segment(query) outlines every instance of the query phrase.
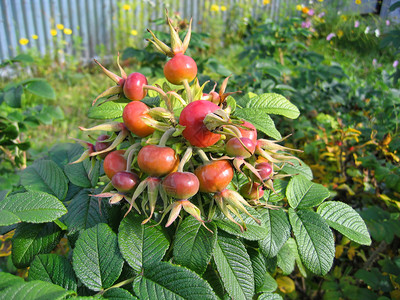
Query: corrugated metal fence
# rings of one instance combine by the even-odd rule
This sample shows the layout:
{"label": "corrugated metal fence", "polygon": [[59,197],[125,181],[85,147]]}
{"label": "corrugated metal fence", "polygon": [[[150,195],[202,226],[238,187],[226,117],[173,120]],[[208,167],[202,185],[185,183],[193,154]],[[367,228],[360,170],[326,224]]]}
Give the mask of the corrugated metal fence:
{"label": "corrugated metal fence", "polygon": [[[129,45],[141,46],[143,42],[143,34],[146,28],[161,29],[151,21],[163,18],[166,8],[172,13],[178,11],[183,18],[193,17],[193,29],[198,32],[206,29],[208,23],[216,18],[230,25],[229,18],[245,17],[251,15],[263,14],[275,20],[281,16],[294,14],[295,5],[302,1],[292,0],[148,0],[0,0],[0,61],[15,56],[21,51],[29,51],[40,54],[49,53],[62,58],[69,55],[73,55],[87,61],[96,56],[103,54],[113,54]],[[363,4],[367,1],[376,3],[376,0],[363,0]],[[385,4],[392,0],[383,0]]]}
{"label": "corrugated metal fence", "polygon": [[[266,13],[272,18],[276,18],[293,0],[270,1],[268,5],[263,4],[263,0],[225,0],[219,1],[197,0],[171,0],[167,1],[157,0],[58,0],[0,0],[0,60],[14,57],[22,50],[27,50],[43,54],[48,52],[59,56],[72,55],[78,56],[84,60],[88,60],[95,56],[106,53],[113,54],[122,47],[132,44],[139,46],[143,40],[143,34],[146,28],[161,29],[151,21],[165,17],[165,7],[171,12],[179,12],[183,18],[193,17],[193,26],[195,31],[201,31],[209,18],[220,18],[225,21],[230,15],[231,10],[235,8],[241,12],[242,17],[248,14]],[[214,11],[210,10],[213,4]]]}

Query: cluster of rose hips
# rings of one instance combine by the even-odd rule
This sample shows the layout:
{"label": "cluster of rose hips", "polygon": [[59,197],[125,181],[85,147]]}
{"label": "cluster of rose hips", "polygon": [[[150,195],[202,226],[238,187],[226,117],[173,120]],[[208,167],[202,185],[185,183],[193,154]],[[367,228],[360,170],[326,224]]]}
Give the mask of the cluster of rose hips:
{"label": "cluster of rose hips", "polygon": [[[167,81],[183,87],[172,91],[168,83],[162,87],[149,85],[145,76],[139,73],[126,74],[117,60],[121,73],[121,77],[111,72],[98,63],[106,75],[112,79],[117,85],[106,90],[95,99],[94,106],[99,98],[108,98],[101,103],[124,98],[131,100],[124,108],[122,116],[123,122],[112,122],[81,130],[101,130],[112,133],[98,136],[95,144],[85,143],[88,148],[75,163],[87,158],[102,159],[104,171],[110,181],[97,197],[108,197],[111,204],[119,202],[124,199],[130,204],[127,214],[133,207],[140,213],[146,213],[148,217],[144,223],[151,219],[155,211],[161,210],[163,219],[169,212],[168,227],[180,214],[182,209],[204,224],[205,212],[208,211],[207,219],[211,221],[216,209],[220,210],[227,218],[238,225],[241,230],[245,230],[244,223],[240,224],[232,215],[243,221],[240,213],[245,213],[259,223],[260,222],[247,211],[246,206],[267,205],[259,200],[263,195],[265,189],[273,189],[273,179],[282,176],[277,173],[279,163],[295,158],[284,151],[288,149],[271,140],[257,139],[257,130],[250,122],[233,117],[226,100],[232,93],[225,93],[229,77],[225,79],[218,94],[214,89],[208,94],[204,93],[197,80],[197,65],[191,57],[184,55],[189,43],[191,32],[191,21],[187,34],[182,42],[168,15],[167,20],[171,33],[171,48],[161,41],[149,30],[154,40],[149,40],[159,50],[171,58],[164,67],[164,74]],[[148,89],[159,93],[161,106],[150,107],[144,103]],[[228,188],[235,174],[240,174],[248,180],[240,187]]]}

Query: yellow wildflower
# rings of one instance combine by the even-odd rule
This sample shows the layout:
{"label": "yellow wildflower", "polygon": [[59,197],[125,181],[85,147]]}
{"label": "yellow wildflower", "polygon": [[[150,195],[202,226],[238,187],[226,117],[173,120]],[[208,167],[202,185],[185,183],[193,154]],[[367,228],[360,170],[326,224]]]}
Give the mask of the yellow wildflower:
{"label": "yellow wildflower", "polygon": [[38,35],[34,34],[32,35],[32,39],[37,40],[38,39]]}
{"label": "yellow wildflower", "polygon": [[344,32],[342,30],[338,30],[337,34],[338,38],[341,38],[343,36]]}
{"label": "yellow wildflower", "polygon": [[131,9],[131,6],[129,4],[125,4],[122,6],[123,10],[127,10],[126,11]]}
{"label": "yellow wildflower", "polygon": [[270,4],[270,0],[263,0],[263,5],[265,5]]}
{"label": "yellow wildflower", "polygon": [[19,42],[21,45],[25,45],[29,43],[29,40],[25,38],[21,38],[19,41]]}
{"label": "yellow wildflower", "polygon": [[56,36],[57,34],[57,30],[56,29],[52,29],[51,28],[50,33],[52,36]]}
{"label": "yellow wildflower", "polygon": [[211,5],[211,6],[210,10],[214,12],[218,12],[219,10],[219,6],[215,4]]}
{"label": "yellow wildflower", "polygon": [[347,21],[348,17],[345,15],[341,15],[341,19],[344,21]]}
{"label": "yellow wildflower", "polygon": [[323,2],[325,0],[318,0],[319,2]]}
{"label": "yellow wildflower", "polygon": [[72,30],[68,28],[65,28],[63,32],[65,33],[63,34],[70,35],[72,34]]}
{"label": "yellow wildflower", "polygon": [[363,2],[361,0],[355,0],[355,4],[359,5]]}
{"label": "yellow wildflower", "polygon": [[138,31],[134,29],[133,30],[132,29],[130,33],[132,33],[130,34],[134,36],[138,35]]}
{"label": "yellow wildflower", "polygon": [[301,11],[303,7],[303,6],[299,4],[297,5],[296,6],[296,10]]}
{"label": "yellow wildflower", "polygon": [[62,24],[57,24],[56,27],[57,29],[62,30],[64,29],[64,25]]}
{"label": "yellow wildflower", "polygon": [[227,9],[227,7],[225,6],[221,6],[220,9],[222,11],[226,11]]}

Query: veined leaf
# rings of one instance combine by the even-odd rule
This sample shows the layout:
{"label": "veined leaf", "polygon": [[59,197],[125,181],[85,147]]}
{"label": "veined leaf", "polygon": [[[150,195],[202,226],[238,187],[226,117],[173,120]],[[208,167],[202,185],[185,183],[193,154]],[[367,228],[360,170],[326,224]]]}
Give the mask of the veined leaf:
{"label": "veined leaf", "polygon": [[283,210],[279,209],[280,210],[263,209],[261,212],[261,217],[265,225],[267,237],[259,241],[259,245],[262,252],[266,257],[273,257],[277,255],[282,246],[283,246],[290,236],[291,229],[287,215]]}
{"label": "veined leaf", "polygon": [[128,291],[126,289],[120,288],[113,288],[106,291],[105,292],[102,296],[104,298],[112,300],[138,300],[138,298],[134,296]]}
{"label": "veined leaf", "polygon": [[298,250],[302,261],[309,270],[318,275],[325,275],[330,269],[333,262],[335,251],[333,234],[329,227],[319,214],[309,210],[300,210],[296,212],[291,208],[289,208],[289,218],[296,241],[298,246]]}
{"label": "veined leaf", "polygon": [[13,220],[18,221],[13,224],[20,222],[12,215],[15,215],[20,221],[34,223],[43,223],[53,221],[64,215],[67,211],[63,203],[53,196],[43,192],[37,191],[29,191],[22,193],[14,194],[9,196],[0,202],[0,213],[7,219],[0,219],[0,226],[10,225],[12,224],[6,224]]}
{"label": "veined leaf", "polygon": [[158,262],[145,269],[143,275],[136,278],[133,284],[133,289],[136,295],[141,299],[186,299],[190,300],[209,299],[218,299],[208,283],[199,276],[199,275],[192,271],[183,267],[176,266],[166,262]]}
{"label": "veined leaf", "polygon": [[59,242],[62,236],[62,231],[56,224],[52,223],[33,224],[23,223],[17,226],[15,233],[12,239],[12,252],[11,257],[14,265],[19,268],[25,268],[32,262],[36,255],[50,252]]}
{"label": "veined leaf", "polygon": [[203,274],[205,271],[207,266],[211,259],[212,253],[215,246],[217,234],[217,227],[212,223],[208,223],[207,226],[213,233],[209,231],[197,220],[193,217],[189,216],[181,223],[177,231],[173,249],[174,261],[178,264],[185,266],[199,274]]}
{"label": "veined leaf", "polygon": [[66,195],[68,187],[68,181],[66,177],[60,167],[54,162],[50,160],[39,160],[34,163],[30,166],[25,169],[20,173],[21,177],[21,182],[23,186],[27,189],[32,190],[36,190],[48,193],[53,195],[57,197],[58,199],[63,200]]}
{"label": "veined leaf", "polygon": [[293,238],[289,238],[287,242],[287,243],[291,249],[292,253],[294,254],[296,263],[299,270],[303,277],[307,278],[307,273],[305,268],[302,262],[299,254],[298,249],[296,242]]}
{"label": "veined leaf", "polygon": [[277,255],[277,264],[279,268],[281,268],[282,272],[284,275],[288,275],[293,272],[293,271],[295,267],[295,254],[292,250],[288,242],[289,241],[287,241],[280,250]]}
{"label": "veined leaf", "polygon": [[265,292],[272,292],[276,290],[278,286],[276,282],[272,276],[268,273],[265,259],[263,255],[258,251],[254,249],[250,248],[248,250],[252,265],[254,275],[255,283],[255,287],[256,293]]}
{"label": "veined leaf", "polygon": [[52,147],[49,151],[49,155],[50,159],[56,163],[60,168],[64,168],[64,166],[70,162],[73,162],[73,158],[77,156],[77,155],[81,155],[83,151],[83,148],[80,144],[76,143],[60,143]]}
{"label": "veined leaf", "polygon": [[135,271],[140,272],[142,268],[144,268],[160,261],[163,257],[169,246],[169,242],[165,234],[160,226],[153,227],[154,223],[150,222],[144,225],[141,224],[144,219],[143,217],[131,213],[123,219],[119,227],[118,240],[121,253],[123,257]]}
{"label": "veined leaf", "polygon": [[113,101],[109,101],[97,106],[91,106],[88,113],[88,117],[94,119],[115,119],[121,117],[124,109],[127,104],[128,103],[117,103]]}
{"label": "veined leaf", "polygon": [[[244,213],[240,213],[241,216],[245,224],[247,229],[242,233],[239,226],[228,219],[219,211],[215,214],[212,222],[216,224],[218,228],[219,228],[231,234],[242,237],[248,240],[258,240],[263,239],[267,237],[267,232],[260,215],[255,209],[248,207],[247,209],[250,214],[261,221],[261,226],[257,223],[250,217]],[[242,222],[238,217],[234,215],[233,217],[240,225]]]}
{"label": "veined leaf", "polygon": [[268,110],[263,108],[243,108],[241,109],[237,108],[235,112],[236,116],[245,120],[253,124],[256,128],[256,129],[261,131],[267,135],[277,140],[282,139],[280,132],[276,128],[273,120],[268,114]]}
{"label": "veined leaf", "polygon": [[364,221],[361,217],[353,208],[346,204],[342,202],[333,201],[329,201],[322,204],[318,207],[317,211],[321,216],[328,224],[328,225],[337,230],[344,235],[350,239],[360,244],[367,245],[371,245],[371,239],[366,225]]}
{"label": "veined leaf", "polygon": [[246,107],[251,108],[256,110],[260,108],[265,109],[266,113],[271,114],[275,114],[284,116],[288,118],[295,119],[301,114],[297,107],[288,100],[283,96],[279,94],[273,93],[264,93],[266,94],[259,95],[250,99],[247,103]]}
{"label": "veined leaf", "polygon": [[330,196],[329,190],[320,184],[317,184],[312,182],[302,175],[298,175],[291,178],[286,190],[286,194],[289,204],[293,208],[310,208],[318,205]]}
{"label": "veined leaf", "polygon": [[75,292],[66,290],[64,288],[54,284],[47,282],[36,280],[37,281],[25,282],[18,284],[14,284],[7,288],[3,290],[0,294],[0,300],[18,300],[22,299],[26,300],[49,299],[56,300],[60,299],[64,299],[68,296],[71,296],[75,294]]}
{"label": "veined leaf", "polygon": [[77,284],[76,279],[71,263],[65,257],[55,254],[43,254],[37,256],[33,261],[30,266],[29,273],[29,280],[38,280],[50,282],[63,287],[67,290],[77,291]]}
{"label": "veined leaf", "polygon": [[254,277],[250,258],[243,243],[235,237],[224,233],[218,232],[217,242],[214,251],[214,259],[219,273],[224,283],[225,288],[233,299],[252,299],[255,290]]}
{"label": "veined leaf", "polygon": [[280,179],[275,179],[273,183],[274,189],[275,191],[270,190],[266,190],[264,193],[263,199],[268,202],[277,202],[285,198],[286,190],[288,183],[288,181]]}
{"label": "veined leaf", "polygon": [[13,275],[9,273],[4,272],[0,272],[0,292],[5,289],[13,285],[19,285],[23,283],[24,283],[24,279],[21,277]]}
{"label": "veined leaf", "polygon": [[262,293],[262,294],[258,296],[257,300],[283,300],[282,296],[278,295],[280,294],[274,293]]}
{"label": "veined leaf", "polygon": [[0,210],[0,226],[7,226],[15,224],[21,222],[21,219],[15,214],[7,210],[3,210]]}
{"label": "veined leaf", "polygon": [[110,287],[118,278],[121,273],[123,265],[123,259],[118,248],[117,236],[116,235],[107,224],[101,223],[89,229],[88,229],[81,233],[76,243],[76,246],[73,253],[73,268],[77,276],[82,282],[86,286],[90,289],[96,291]]}
{"label": "veined leaf", "polygon": [[[81,187],[88,188],[94,187],[97,183],[100,173],[100,161],[95,161],[93,164],[91,160],[87,159],[82,162],[74,164],[68,164],[64,166],[65,173],[70,181],[74,184]],[[76,160],[80,157],[80,154],[73,159]]]}
{"label": "veined leaf", "polygon": [[312,180],[313,178],[313,174],[311,168],[306,164],[302,161],[301,160],[301,165],[298,160],[292,159],[293,160],[289,160],[290,164],[289,163],[285,163],[282,169],[282,172],[287,173],[285,174],[295,175],[299,174],[305,176],[307,179]]}

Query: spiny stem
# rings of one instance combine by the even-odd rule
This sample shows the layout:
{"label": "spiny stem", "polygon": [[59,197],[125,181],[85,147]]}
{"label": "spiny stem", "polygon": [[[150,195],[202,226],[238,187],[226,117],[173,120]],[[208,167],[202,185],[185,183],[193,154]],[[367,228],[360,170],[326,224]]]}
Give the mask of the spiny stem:
{"label": "spiny stem", "polygon": [[191,89],[187,80],[186,79],[181,83],[183,83],[187,96],[188,101],[186,102],[191,103],[193,100],[193,98],[192,94]]}
{"label": "spiny stem", "polygon": [[159,145],[160,146],[164,147],[166,144],[166,143],[168,140],[172,135],[175,131],[176,129],[172,127],[173,128],[171,128],[166,131],[165,132],[162,136],[160,140]]}

